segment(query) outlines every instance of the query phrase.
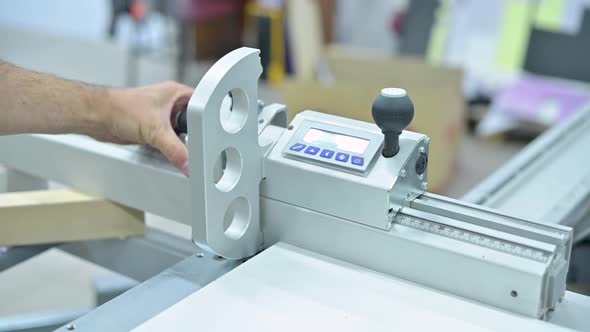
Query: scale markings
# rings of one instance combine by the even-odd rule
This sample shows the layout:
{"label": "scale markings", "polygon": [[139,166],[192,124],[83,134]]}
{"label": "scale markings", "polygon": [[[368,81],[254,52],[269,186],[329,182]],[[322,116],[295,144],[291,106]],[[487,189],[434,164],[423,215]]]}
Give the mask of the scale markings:
{"label": "scale markings", "polygon": [[398,224],[436,234],[469,243],[512,254],[521,257],[541,262],[548,262],[551,253],[545,251],[509,241],[504,240],[452,226],[446,225],[432,221],[404,215],[398,214],[394,220]]}

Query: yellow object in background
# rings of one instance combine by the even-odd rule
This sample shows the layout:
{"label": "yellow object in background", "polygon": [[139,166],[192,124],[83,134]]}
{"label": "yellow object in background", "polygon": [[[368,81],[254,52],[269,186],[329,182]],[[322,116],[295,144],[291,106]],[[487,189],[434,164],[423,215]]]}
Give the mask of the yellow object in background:
{"label": "yellow object in background", "polygon": [[561,24],[566,2],[565,0],[541,0],[537,8],[535,20],[535,27],[550,31],[557,32],[561,31]]}
{"label": "yellow object in background", "polygon": [[285,52],[284,16],[282,8],[267,8],[258,4],[258,3],[253,2],[248,4],[246,11],[248,15],[255,17],[266,17],[270,19],[270,51],[270,61],[266,69],[265,68],[268,81],[272,84],[277,84],[283,81],[286,75]]}
{"label": "yellow object in background", "polygon": [[268,68],[268,80],[273,84],[277,84],[283,81],[285,77],[286,68],[285,61],[285,51],[284,28],[284,18],[282,10],[275,10],[269,13],[269,17],[271,18],[271,61]]}
{"label": "yellow object in background", "polygon": [[445,47],[447,42],[448,28],[448,20],[451,1],[449,0],[443,0],[441,3],[435,14],[435,18],[433,26],[431,30],[429,42],[426,57],[428,62],[432,64],[440,64],[443,62],[445,54]]}
{"label": "yellow object in background", "polygon": [[535,7],[529,1],[523,0],[507,0],[500,35],[498,51],[498,68],[506,70],[520,70],[523,66],[524,60],[528,46],[532,21]]}

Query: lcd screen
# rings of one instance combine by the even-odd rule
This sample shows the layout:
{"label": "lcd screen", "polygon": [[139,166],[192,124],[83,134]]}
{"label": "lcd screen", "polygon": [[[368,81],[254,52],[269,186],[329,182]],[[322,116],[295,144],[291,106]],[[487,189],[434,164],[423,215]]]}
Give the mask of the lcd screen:
{"label": "lcd screen", "polygon": [[358,154],[363,154],[370,143],[370,141],[365,139],[340,134],[316,129],[314,128],[310,128],[303,138],[303,141],[309,144],[320,144],[324,147],[329,147]]}

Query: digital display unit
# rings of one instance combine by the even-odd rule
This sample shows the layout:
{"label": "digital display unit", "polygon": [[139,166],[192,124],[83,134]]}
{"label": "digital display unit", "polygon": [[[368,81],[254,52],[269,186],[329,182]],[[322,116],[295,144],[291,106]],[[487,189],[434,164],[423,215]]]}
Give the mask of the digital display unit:
{"label": "digital display unit", "polygon": [[310,128],[304,136],[303,141],[310,144],[320,144],[325,147],[329,147],[358,154],[363,154],[366,150],[370,143],[370,141],[365,139],[331,132],[314,128]]}

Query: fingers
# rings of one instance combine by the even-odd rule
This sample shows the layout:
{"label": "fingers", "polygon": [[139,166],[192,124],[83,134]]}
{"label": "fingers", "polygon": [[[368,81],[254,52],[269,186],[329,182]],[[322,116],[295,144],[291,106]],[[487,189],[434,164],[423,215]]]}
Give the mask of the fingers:
{"label": "fingers", "polygon": [[151,145],[156,148],[178,169],[187,176],[189,176],[188,151],[186,147],[176,135],[172,129],[164,129],[154,135]]}
{"label": "fingers", "polygon": [[174,105],[180,101],[188,102],[193,93],[193,88],[189,86],[172,81],[168,81],[160,84],[163,86],[167,96],[171,99]]}
{"label": "fingers", "polygon": [[190,99],[191,95],[192,97],[193,91],[194,91],[192,87],[182,84],[178,84],[178,89],[179,97],[187,97]]}
{"label": "fingers", "polygon": [[120,135],[128,140],[142,144],[148,144],[157,149],[179,170],[188,176],[189,172],[187,148],[179,139],[174,131],[172,121],[180,111],[185,108],[193,92],[191,87],[172,81],[168,81],[157,84],[130,90],[135,93],[138,100],[133,100],[133,108],[127,105],[132,121],[128,121],[137,126],[118,126],[132,129],[124,130],[124,135]]}

